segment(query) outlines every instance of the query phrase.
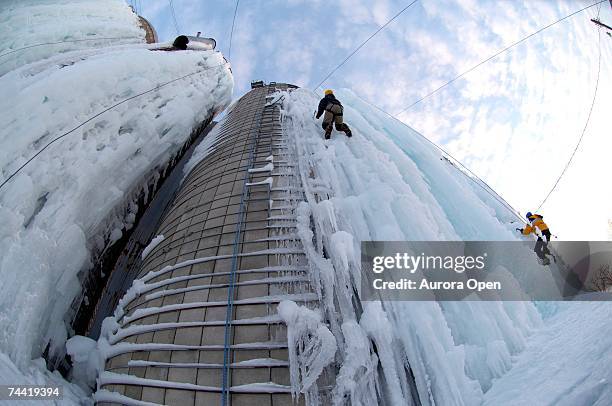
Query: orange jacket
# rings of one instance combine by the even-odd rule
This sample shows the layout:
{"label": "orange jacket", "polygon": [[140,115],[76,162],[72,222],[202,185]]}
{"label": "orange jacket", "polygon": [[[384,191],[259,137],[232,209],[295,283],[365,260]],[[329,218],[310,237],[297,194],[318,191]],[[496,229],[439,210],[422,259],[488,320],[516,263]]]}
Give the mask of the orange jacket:
{"label": "orange jacket", "polygon": [[522,232],[524,235],[528,235],[532,233],[532,232],[537,234],[536,229],[539,229],[541,232],[549,229],[545,222],[543,221],[542,216],[535,214],[531,216],[530,215],[529,219],[531,223],[526,225]]}
{"label": "orange jacket", "polygon": [[522,234],[524,235],[528,235],[535,231],[534,227],[528,224],[522,230]]}

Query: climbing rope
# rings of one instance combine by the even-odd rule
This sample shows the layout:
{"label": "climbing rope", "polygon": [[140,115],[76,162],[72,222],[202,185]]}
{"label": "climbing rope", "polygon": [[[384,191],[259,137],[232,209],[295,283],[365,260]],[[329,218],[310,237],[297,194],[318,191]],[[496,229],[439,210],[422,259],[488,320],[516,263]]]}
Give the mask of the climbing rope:
{"label": "climbing rope", "polygon": [[410,109],[424,100],[435,94],[446,87],[482,65],[523,42],[560,22],[565,20],[590,8],[609,0],[601,0],[574,12],[549,24],[542,28],[513,43],[487,58],[468,69],[419,99],[395,114],[396,117]]}
{"label": "climbing rope", "polygon": [[229,46],[228,53],[228,60],[231,60],[231,53],[232,45],[233,35],[237,13],[238,8],[240,0],[237,0],[236,3],[233,16],[231,29],[230,32]]}
{"label": "climbing rope", "polygon": [[175,29],[176,33],[176,35],[179,35],[180,31],[174,7],[173,0],[169,0],[169,4],[171,11],[171,15]]}
{"label": "climbing rope", "polygon": [[0,58],[20,51],[32,48],[44,46],[55,45],[65,43],[83,42],[87,41],[110,40],[115,40],[142,39],[138,37],[97,37],[95,38],[80,39],[70,40],[66,40],[54,42],[50,42],[35,44],[30,45],[19,48],[0,54]]}
{"label": "climbing rope", "polygon": [[402,9],[384,24],[380,27],[364,41],[358,46],[339,64],[326,75],[314,88],[315,90],[319,87],[341,67],[350,59],[368,42],[375,36],[384,29],[393,21],[419,0],[414,0]]}
{"label": "climbing rope", "polygon": [[577,143],[566,164],[550,190],[546,196],[539,205],[536,210],[537,211],[543,206],[551,195],[555,190],[564,175],[571,164],[574,157],[582,141],[588,127],[592,113],[596,100],[600,76],[601,66],[601,27],[598,27],[598,63],[595,86],[592,100],[587,117],[587,118]]}
{"label": "climbing rope", "polygon": [[148,90],[122,100],[108,107],[89,118],[70,130],[54,138],[38,151],[3,181],[0,185],[0,190],[30,163],[45,151],[49,147],[56,142],[72,133],[98,117],[120,105],[144,95],[158,90],[166,86],[186,78],[202,73],[207,70],[226,65],[225,64],[221,64],[205,68],[160,84]]}

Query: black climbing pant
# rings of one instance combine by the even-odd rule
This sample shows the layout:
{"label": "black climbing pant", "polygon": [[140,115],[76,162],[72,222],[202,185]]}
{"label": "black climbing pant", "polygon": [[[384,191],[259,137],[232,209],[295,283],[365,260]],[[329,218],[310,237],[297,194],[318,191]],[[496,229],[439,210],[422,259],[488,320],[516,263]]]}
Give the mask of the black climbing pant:
{"label": "black climbing pant", "polygon": [[535,246],[534,250],[536,254],[540,259],[544,260],[546,257],[546,255],[552,255],[548,248],[548,244],[551,239],[551,234],[548,229],[541,232],[543,236],[544,236],[546,240],[542,239],[542,237],[538,237]]}

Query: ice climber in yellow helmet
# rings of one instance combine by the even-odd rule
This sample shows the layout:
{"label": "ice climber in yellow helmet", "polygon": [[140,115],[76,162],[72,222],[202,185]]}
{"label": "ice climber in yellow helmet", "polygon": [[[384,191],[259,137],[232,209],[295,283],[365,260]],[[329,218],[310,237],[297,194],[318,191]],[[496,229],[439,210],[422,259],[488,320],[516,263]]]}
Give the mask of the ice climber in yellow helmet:
{"label": "ice climber in yellow helmet", "polygon": [[339,100],[336,99],[331,88],[324,91],[324,97],[320,100],[316,116],[317,120],[324,112],[322,126],[325,131],[325,139],[330,139],[332,131],[332,127],[335,122],[336,131],[343,131],[347,137],[351,137],[352,135],[351,131],[347,124],[343,122],[343,107]]}
{"label": "ice climber in yellow helmet", "polygon": [[548,248],[548,244],[551,239],[551,233],[548,226],[543,220],[543,216],[529,212],[525,215],[529,223],[523,228],[517,228],[516,230],[527,236],[532,233],[536,235],[537,239],[534,250],[536,254],[540,259],[544,265],[548,265],[550,261],[546,255],[553,255]]}

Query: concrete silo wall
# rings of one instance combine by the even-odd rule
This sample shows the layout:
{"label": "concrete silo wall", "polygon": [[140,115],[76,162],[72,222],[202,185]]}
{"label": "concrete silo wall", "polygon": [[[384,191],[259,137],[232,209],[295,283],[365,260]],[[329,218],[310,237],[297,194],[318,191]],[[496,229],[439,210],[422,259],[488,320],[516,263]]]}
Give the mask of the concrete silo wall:
{"label": "concrete silo wall", "polygon": [[276,89],[286,89],[287,85],[275,84],[254,89],[241,98],[220,126],[212,152],[192,170],[165,216],[157,233],[165,237],[144,260],[136,282],[143,286],[133,299],[122,305],[125,315],[118,320],[120,327],[111,342],[114,353],[106,362],[106,371],[100,375],[100,388],[138,400],[162,404],[217,404],[246,405],[293,405],[289,377],[286,328],[276,311],[277,304],[284,298],[307,304],[317,301],[308,281],[306,258],[295,232],[295,207],[303,198],[290,147],[282,132],[279,106],[266,104]]}

